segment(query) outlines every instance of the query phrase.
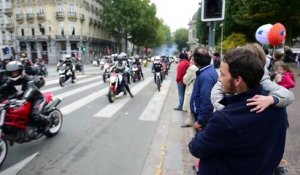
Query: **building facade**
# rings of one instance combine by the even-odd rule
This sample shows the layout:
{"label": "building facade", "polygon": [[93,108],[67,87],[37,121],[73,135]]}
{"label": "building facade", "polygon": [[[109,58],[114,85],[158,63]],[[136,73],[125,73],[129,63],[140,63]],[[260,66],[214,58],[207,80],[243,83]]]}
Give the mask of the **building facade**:
{"label": "building facade", "polygon": [[190,21],[188,25],[189,25],[189,33],[188,40],[187,44],[188,44],[191,51],[192,51],[196,48],[197,48],[199,44],[198,45],[197,33],[196,35],[197,29],[197,24],[196,26],[197,20],[197,11],[193,16],[192,20]]}
{"label": "building facade", "polygon": [[45,62],[54,63],[67,54],[70,54],[75,57],[80,57],[84,59],[89,59],[94,56],[114,52],[116,48],[115,40],[109,34],[104,31],[104,27],[99,16],[102,7],[100,4],[100,0],[2,0],[10,9],[5,15],[11,15],[6,17],[5,24],[5,36],[8,36],[10,43],[14,48],[17,57],[28,57],[34,62],[36,58],[43,58]]}

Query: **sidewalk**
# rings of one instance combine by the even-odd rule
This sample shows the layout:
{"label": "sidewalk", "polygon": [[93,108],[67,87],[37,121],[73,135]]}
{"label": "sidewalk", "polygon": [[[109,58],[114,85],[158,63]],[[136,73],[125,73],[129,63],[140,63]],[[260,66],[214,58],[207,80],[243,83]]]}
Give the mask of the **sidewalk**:
{"label": "sidewalk", "polygon": [[[185,121],[185,117],[186,113],[181,111],[176,111],[172,109],[178,105],[177,87],[173,77],[173,81],[172,83],[165,103],[162,110],[156,133],[154,134],[152,143],[151,145],[141,174],[146,175],[190,175],[194,174],[192,167],[196,160],[189,152],[188,148],[188,144],[193,136],[194,134],[192,128],[180,128],[181,124]],[[170,74],[167,79],[171,77]]]}

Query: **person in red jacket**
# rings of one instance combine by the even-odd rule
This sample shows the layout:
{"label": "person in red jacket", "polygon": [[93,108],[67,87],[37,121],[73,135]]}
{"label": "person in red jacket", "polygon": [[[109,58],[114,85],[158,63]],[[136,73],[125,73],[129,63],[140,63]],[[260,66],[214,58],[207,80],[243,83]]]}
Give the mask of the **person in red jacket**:
{"label": "person in red jacket", "polygon": [[294,75],[292,71],[288,65],[286,64],[282,64],[278,66],[278,72],[275,78],[275,82],[280,85],[286,88],[286,89],[290,89],[295,87],[295,80]]}
{"label": "person in red jacket", "polygon": [[182,110],[184,100],[185,90],[185,84],[183,82],[183,78],[186,73],[187,70],[190,65],[188,59],[188,55],[184,53],[181,53],[179,56],[180,60],[177,69],[177,75],[176,79],[178,90],[179,99],[179,103],[178,107],[175,108],[175,110]]}

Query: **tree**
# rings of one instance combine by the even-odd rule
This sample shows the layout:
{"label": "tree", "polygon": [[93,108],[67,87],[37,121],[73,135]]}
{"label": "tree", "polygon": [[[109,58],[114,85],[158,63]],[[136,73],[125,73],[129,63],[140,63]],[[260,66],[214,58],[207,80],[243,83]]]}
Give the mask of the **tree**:
{"label": "tree", "polygon": [[197,25],[197,36],[199,43],[206,45],[208,44],[209,29],[207,23],[208,22],[202,22],[201,19],[201,8],[199,8],[197,14],[196,27]]}
{"label": "tree", "polygon": [[245,34],[238,33],[234,33],[230,35],[231,36],[226,37],[223,43],[223,49],[226,53],[226,51],[237,47],[238,46],[240,46],[245,45],[247,40]]}
{"label": "tree", "polygon": [[175,32],[174,36],[174,40],[177,45],[177,49],[180,50],[181,50],[186,47],[187,47],[188,35],[188,30],[184,28],[179,28],[181,29],[177,29]]}

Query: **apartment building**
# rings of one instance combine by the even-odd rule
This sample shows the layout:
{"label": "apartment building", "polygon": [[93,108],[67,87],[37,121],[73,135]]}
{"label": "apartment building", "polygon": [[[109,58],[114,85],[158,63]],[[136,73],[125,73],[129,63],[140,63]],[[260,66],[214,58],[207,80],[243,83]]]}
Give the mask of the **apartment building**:
{"label": "apartment building", "polygon": [[2,35],[5,30],[5,33],[1,39],[14,47],[17,57],[25,56],[35,61],[36,58],[42,58],[47,62],[54,63],[67,54],[71,54],[76,57],[80,57],[84,59],[88,59],[96,55],[105,54],[115,51],[116,45],[114,39],[109,34],[105,32],[99,14],[102,8],[100,4],[100,0],[1,0],[4,17],[3,23],[4,28],[1,27]]}

